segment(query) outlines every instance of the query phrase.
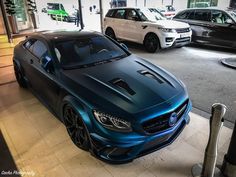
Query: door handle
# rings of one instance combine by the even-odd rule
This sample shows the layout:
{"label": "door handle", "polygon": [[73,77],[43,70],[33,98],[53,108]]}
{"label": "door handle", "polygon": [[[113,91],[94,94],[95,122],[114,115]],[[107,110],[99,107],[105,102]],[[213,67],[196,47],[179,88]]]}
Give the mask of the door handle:
{"label": "door handle", "polygon": [[30,60],[30,64],[33,64],[33,60],[31,58]]}

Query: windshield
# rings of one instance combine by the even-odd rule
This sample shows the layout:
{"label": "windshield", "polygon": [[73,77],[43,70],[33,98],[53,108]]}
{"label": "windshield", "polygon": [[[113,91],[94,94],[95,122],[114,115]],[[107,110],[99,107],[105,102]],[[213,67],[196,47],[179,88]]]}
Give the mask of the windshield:
{"label": "windshield", "polygon": [[47,8],[51,10],[59,10],[59,4],[48,3],[47,6],[48,4]]}
{"label": "windshield", "polygon": [[229,13],[236,23],[236,13],[233,11],[229,11]]}
{"label": "windshield", "polygon": [[143,21],[154,21],[163,20],[167,19],[162,15],[164,14],[162,14],[157,10],[152,8],[150,9],[144,9],[140,10],[142,9],[137,9],[137,13],[138,12],[140,16]]}
{"label": "windshield", "polygon": [[88,67],[88,65],[95,65],[123,58],[127,56],[129,52],[126,52],[120,47],[109,39],[105,37],[99,36],[95,37],[85,38],[80,39],[76,39],[56,42],[55,47],[55,52],[57,57],[63,68],[68,69],[78,68],[83,67]]}

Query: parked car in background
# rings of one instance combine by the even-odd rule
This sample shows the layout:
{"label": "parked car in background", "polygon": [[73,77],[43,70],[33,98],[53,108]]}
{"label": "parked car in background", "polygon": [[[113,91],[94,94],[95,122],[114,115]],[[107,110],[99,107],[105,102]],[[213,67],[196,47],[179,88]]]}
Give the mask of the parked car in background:
{"label": "parked car in background", "polygon": [[150,153],[166,146],[173,142],[178,136],[190,120],[189,113],[192,105],[185,86],[182,82],[160,67],[156,66],[137,56],[132,54],[121,45],[108,37],[96,32],[79,31],[69,32],[47,32],[30,36],[15,47],[13,59],[14,67],[16,78],[20,86],[30,88],[35,94],[66,126],[68,133],[75,145],[84,150],[89,150],[92,154],[101,159],[113,163],[122,163],[132,161],[133,159]]}
{"label": "parked car in background", "polygon": [[76,13],[75,9],[74,11],[69,11],[71,12],[66,11],[63,5],[64,4],[58,3],[47,3],[47,11],[46,9],[47,14],[51,16],[52,19],[54,19],[62,21],[70,22],[74,22],[76,17]]}
{"label": "parked car in background", "polygon": [[160,15],[164,18],[162,19],[168,19],[161,11],[160,9],[156,8],[148,7],[147,9],[151,12],[158,16]]}
{"label": "parked car in background", "polygon": [[166,5],[166,6],[158,8],[157,9],[165,16],[166,16],[167,19],[171,19],[176,13],[176,12],[175,8],[171,5]]}
{"label": "parked car in background", "polygon": [[236,13],[232,11],[228,10],[222,10],[215,8],[198,8],[194,9],[188,9],[180,12],[172,19],[184,22],[189,23],[192,29],[193,34],[192,35],[192,41],[195,42],[203,44],[222,46],[225,47],[236,48]]}
{"label": "parked car in background", "polygon": [[154,52],[159,49],[167,48],[172,47],[180,47],[189,44],[191,40],[191,31],[190,26],[186,23],[170,20],[166,20],[163,15],[157,12],[156,13],[150,12],[150,9],[146,8],[117,8],[115,9],[110,9],[106,15],[104,20],[104,24],[105,34],[109,36],[114,39],[120,39],[134,42],[138,43],[143,44],[148,52]]}

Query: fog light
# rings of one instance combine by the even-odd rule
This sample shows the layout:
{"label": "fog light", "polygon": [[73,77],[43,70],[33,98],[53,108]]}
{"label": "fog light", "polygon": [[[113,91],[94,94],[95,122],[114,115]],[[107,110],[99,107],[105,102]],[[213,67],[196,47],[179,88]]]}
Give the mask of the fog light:
{"label": "fog light", "polygon": [[166,38],[166,42],[172,42],[174,38]]}

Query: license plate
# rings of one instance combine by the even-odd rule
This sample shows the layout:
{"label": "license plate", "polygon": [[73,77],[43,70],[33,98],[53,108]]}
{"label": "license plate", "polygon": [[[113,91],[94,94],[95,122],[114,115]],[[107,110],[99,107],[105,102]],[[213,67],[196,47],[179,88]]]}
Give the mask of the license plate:
{"label": "license plate", "polygon": [[181,35],[180,33],[180,38],[190,37],[189,36],[189,34],[187,33],[182,33]]}

